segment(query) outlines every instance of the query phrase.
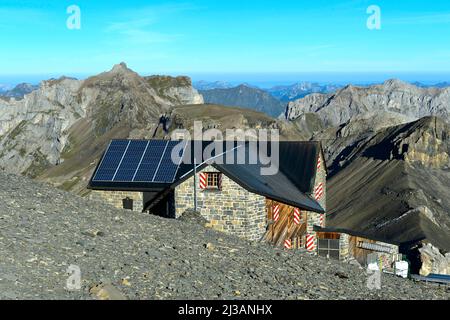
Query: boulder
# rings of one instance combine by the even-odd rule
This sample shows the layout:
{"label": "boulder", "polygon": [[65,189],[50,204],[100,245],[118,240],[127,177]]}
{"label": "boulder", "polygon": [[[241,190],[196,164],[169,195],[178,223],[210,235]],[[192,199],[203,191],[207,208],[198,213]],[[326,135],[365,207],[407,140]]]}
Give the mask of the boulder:
{"label": "boulder", "polygon": [[445,254],[445,255],[441,253],[438,249],[431,244],[426,244],[421,248],[419,249],[422,265],[420,272],[420,275],[425,276],[432,274],[439,274],[450,275],[450,253]]}

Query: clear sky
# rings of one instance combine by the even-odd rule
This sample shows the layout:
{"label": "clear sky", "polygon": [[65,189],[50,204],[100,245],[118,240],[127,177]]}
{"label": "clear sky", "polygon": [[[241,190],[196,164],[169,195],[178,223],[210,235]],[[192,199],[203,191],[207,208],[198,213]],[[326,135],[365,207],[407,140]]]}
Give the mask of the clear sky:
{"label": "clear sky", "polygon": [[[256,73],[385,72],[450,73],[450,0],[278,0],[195,0],[180,2],[129,0],[125,1],[65,0],[42,1],[0,0],[0,75],[41,74],[94,74],[111,68],[113,64],[125,61],[133,69],[141,73],[176,73],[195,74]],[[78,5],[81,11],[81,30],[71,30],[66,27],[67,9],[71,5]],[[366,11],[371,4],[381,8],[381,30],[369,30],[366,23],[369,16]]]}

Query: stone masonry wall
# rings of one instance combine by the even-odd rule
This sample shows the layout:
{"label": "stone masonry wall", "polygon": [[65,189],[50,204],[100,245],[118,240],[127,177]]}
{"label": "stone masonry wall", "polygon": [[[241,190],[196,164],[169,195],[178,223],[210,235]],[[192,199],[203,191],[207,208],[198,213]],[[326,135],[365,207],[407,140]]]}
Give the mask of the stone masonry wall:
{"label": "stone masonry wall", "polygon": [[92,191],[89,196],[90,199],[95,200],[102,201],[106,202],[115,207],[121,209],[123,208],[123,199],[127,198],[133,199],[133,211],[138,212],[142,212],[143,208],[143,194],[139,192],[133,192],[111,191]]}
{"label": "stone masonry wall", "polygon": [[[222,190],[201,190],[197,178],[197,196],[198,210],[205,219],[208,220],[211,227],[216,230],[237,236],[250,241],[257,241],[261,239],[266,231],[267,218],[265,197],[254,194],[249,192],[230,179],[226,176],[222,174]],[[194,176],[180,185],[175,190],[175,197],[176,215],[178,219],[187,209],[193,209],[194,205],[194,192],[193,194]],[[219,172],[211,166],[204,169],[202,172]]]}

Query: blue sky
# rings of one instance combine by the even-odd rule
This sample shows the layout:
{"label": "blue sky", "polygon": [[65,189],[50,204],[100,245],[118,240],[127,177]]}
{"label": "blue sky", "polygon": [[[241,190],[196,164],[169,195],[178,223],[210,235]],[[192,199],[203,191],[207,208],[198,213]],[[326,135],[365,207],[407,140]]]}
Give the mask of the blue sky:
{"label": "blue sky", "polygon": [[[341,0],[280,0],[276,1],[262,0],[193,0],[184,2],[150,1],[122,1],[66,0],[42,1],[0,0],[0,75],[42,74],[69,75],[94,74],[111,68],[113,64],[125,61],[133,69],[141,73],[196,74],[317,73],[369,72],[386,73],[450,73],[450,0],[425,1],[420,0]],[[75,4],[81,8],[81,30],[70,30],[66,27],[67,7]],[[368,6],[374,4],[381,8],[381,30],[369,30],[366,26]]]}

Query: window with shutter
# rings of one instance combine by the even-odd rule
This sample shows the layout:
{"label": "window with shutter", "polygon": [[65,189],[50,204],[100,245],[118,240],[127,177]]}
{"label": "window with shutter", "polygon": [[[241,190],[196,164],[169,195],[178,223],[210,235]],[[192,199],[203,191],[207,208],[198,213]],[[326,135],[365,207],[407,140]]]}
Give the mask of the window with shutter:
{"label": "window with shutter", "polygon": [[214,172],[215,173],[206,173],[205,182],[205,188],[203,189],[220,190],[222,189],[222,175],[223,174]]}

